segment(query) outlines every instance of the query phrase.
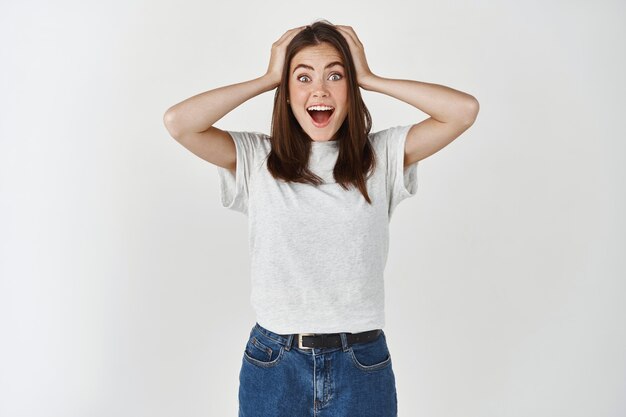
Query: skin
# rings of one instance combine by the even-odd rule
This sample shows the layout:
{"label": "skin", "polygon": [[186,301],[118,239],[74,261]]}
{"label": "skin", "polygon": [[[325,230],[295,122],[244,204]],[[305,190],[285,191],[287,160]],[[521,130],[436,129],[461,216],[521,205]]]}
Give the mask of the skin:
{"label": "skin", "polygon": [[[479,111],[479,102],[472,95],[441,85],[411,80],[386,78],[375,74],[369,69],[363,45],[351,26],[337,25],[338,29],[348,43],[355,66],[357,81],[361,89],[386,95],[404,102],[429,115],[427,119],[412,125],[406,136],[404,163],[405,167],[430,156],[448,145],[473,124]],[[262,93],[273,90],[280,84],[287,46],[294,36],[305,27],[301,26],[287,31],[272,44],[270,61],[267,71],[263,76],[247,81],[221,87],[195,95],[169,108],[164,115],[164,122],[171,135],[192,152],[211,163],[234,171],[236,166],[236,148],[230,134],[214,126],[217,121],[244,102]],[[327,62],[313,62],[314,70],[308,75],[313,84],[299,84],[290,79],[294,102],[292,108],[299,122],[315,141],[326,141],[334,136],[345,116],[346,106],[340,103],[339,96],[334,88],[335,78],[322,78],[320,71]],[[304,100],[300,95],[309,99],[319,98],[329,100],[343,115],[335,120],[333,125],[323,132],[316,132],[311,125]]]}
{"label": "skin", "polygon": [[[337,139],[336,134],[345,120],[348,109],[347,96],[348,86],[343,66],[335,65],[329,68],[324,68],[329,64],[336,61],[343,62],[340,53],[331,45],[325,42],[319,45],[307,47],[298,52],[293,58],[290,64],[289,93],[290,106],[295,117],[304,131],[316,142],[323,142]],[[335,108],[328,125],[322,128],[315,126],[306,108],[318,103],[329,105]],[[314,69],[297,67],[301,64],[308,65]]]}
{"label": "skin", "polygon": [[384,94],[402,101],[431,116],[412,126],[408,132],[405,143],[405,151],[404,166],[406,167],[432,155],[448,145],[472,125],[476,119],[479,111],[479,104],[475,97],[466,93],[441,85],[411,80],[385,78],[374,74],[370,69],[365,56],[364,46],[351,26],[337,25],[336,27],[348,42],[354,62],[359,86],[365,90]]}

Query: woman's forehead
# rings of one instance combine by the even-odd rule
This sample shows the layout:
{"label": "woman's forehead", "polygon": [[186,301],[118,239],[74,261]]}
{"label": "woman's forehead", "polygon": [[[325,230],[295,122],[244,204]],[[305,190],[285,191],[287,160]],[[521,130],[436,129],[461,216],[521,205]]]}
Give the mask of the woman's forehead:
{"label": "woman's forehead", "polygon": [[327,43],[322,43],[324,44],[313,46],[308,46],[299,51],[293,58],[291,62],[291,67],[293,68],[302,63],[310,65],[316,63],[323,63],[336,61],[343,62],[343,60],[339,52],[331,45]]}

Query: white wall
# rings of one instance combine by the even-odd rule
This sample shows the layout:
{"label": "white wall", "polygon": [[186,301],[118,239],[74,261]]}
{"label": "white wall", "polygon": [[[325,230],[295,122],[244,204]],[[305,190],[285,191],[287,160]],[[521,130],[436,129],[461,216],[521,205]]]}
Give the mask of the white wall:
{"label": "white wall", "polygon": [[[216,168],[190,153],[168,135],[161,119],[166,108],[196,93],[262,76],[268,66],[271,44],[288,29],[322,18],[353,27],[364,45],[370,67],[377,75],[443,84],[475,95],[482,107],[476,123],[452,144],[419,164],[419,195],[404,202],[394,214],[386,278],[387,334],[397,380],[400,416],[477,417],[616,417],[626,415],[625,236],[624,102],[626,65],[623,52],[625,3],[616,1],[405,2],[392,0],[381,2],[112,2],[2,2],[0,15],[0,415],[6,417],[236,416],[239,367],[244,345],[255,318],[249,300],[246,217],[220,207]],[[390,97],[363,91],[374,120],[373,131],[423,120],[428,115]],[[246,102],[215,124],[222,129],[269,131],[273,91]]]}

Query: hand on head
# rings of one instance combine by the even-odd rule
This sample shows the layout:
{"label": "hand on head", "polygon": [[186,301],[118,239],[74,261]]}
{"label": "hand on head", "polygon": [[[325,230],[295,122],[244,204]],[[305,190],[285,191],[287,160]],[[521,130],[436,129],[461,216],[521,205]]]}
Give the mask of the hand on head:
{"label": "hand on head", "polygon": [[297,34],[307,26],[301,26],[296,28],[291,29],[286,32],[276,41],[272,45],[270,62],[265,76],[272,80],[276,88],[280,83],[285,62],[285,55],[287,46],[296,34]]}
{"label": "hand on head", "polygon": [[351,26],[335,25],[335,26],[344,37],[349,45],[352,57],[354,62],[358,84],[362,87],[367,79],[374,76],[367,63],[363,45]]}

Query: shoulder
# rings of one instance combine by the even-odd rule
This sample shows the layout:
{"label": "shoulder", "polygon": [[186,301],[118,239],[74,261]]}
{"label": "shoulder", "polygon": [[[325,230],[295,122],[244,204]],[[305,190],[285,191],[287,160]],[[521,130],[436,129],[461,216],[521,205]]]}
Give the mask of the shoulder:
{"label": "shoulder", "polygon": [[405,138],[412,125],[398,125],[368,134],[368,138],[377,151],[382,151],[386,150],[400,142]]}
{"label": "shoulder", "polygon": [[265,141],[269,141],[270,137],[266,134],[262,132],[256,131],[246,131],[226,130],[234,139],[238,139],[242,141],[251,141],[256,140]]}
{"label": "shoulder", "polygon": [[369,134],[370,140],[376,140],[380,138],[391,137],[396,137],[400,136],[405,135],[412,126],[413,125],[397,125],[392,127],[391,127],[371,133]]}
{"label": "shoulder", "polygon": [[254,131],[234,131],[228,130],[227,132],[230,134],[234,141],[237,148],[249,153],[260,154],[267,154],[271,149],[271,141],[270,136],[262,132]]}

